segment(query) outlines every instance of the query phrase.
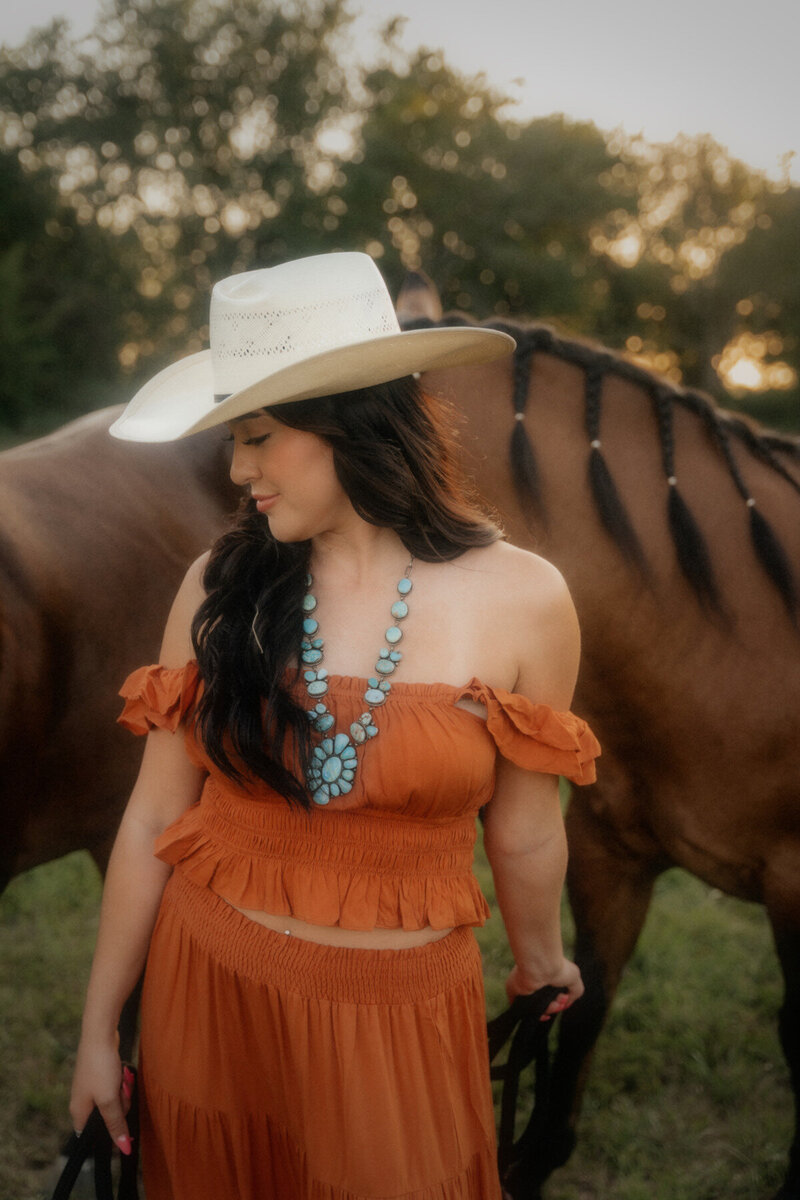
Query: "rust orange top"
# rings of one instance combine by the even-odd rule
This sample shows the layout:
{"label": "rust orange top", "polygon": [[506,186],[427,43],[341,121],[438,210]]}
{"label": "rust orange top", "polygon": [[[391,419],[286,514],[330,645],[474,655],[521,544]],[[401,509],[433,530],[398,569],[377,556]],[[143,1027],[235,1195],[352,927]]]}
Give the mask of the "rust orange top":
{"label": "rust orange top", "polygon": [[[466,686],[393,682],[390,701],[378,712],[379,735],[359,752],[360,764],[350,793],[306,814],[259,780],[237,786],[206,757],[191,720],[201,685],[195,661],[182,668],[146,666],[131,673],[120,692],[126,702],[119,722],[138,735],[157,727],[175,732],[182,723],[189,757],[208,772],[200,800],[172,823],[156,842],[156,855],[237,906],[293,916],[311,923],[354,929],[445,927],[483,924],[490,911],[471,870],[478,809],[492,799],[496,753],[529,770],[562,775],[579,784],[592,782],[599,745],[585,721],[472,679]],[[365,679],[331,675],[325,704],[336,718],[336,729],[346,729],[364,710]],[[486,719],[457,705],[466,698],[486,707]],[[298,681],[297,699],[305,701],[304,685]]]}

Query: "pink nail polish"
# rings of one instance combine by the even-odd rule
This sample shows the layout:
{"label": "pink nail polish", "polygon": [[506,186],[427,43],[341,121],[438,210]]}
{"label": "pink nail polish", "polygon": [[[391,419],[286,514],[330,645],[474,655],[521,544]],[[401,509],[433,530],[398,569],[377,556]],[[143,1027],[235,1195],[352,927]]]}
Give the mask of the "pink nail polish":
{"label": "pink nail polish", "polygon": [[126,1135],[122,1135],[115,1140],[121,1152],[126,1156],[131,1154],[132,1146],[130,1137]]}

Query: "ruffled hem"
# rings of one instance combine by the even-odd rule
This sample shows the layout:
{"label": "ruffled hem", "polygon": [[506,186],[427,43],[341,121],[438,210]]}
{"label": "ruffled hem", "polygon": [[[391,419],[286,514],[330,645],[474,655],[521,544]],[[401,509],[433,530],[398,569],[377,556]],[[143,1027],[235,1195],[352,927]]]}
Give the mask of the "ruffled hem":
{"label": "ruffled hem", "polygon": [[[501,754],[525,769],[564,776],[575,784],[591,784],[596,778],[594,761],[601,753],[600,745],[585,720],[570,712],[557,712],[547,705],[534,703],[525,696],[489,686],[474,678],[462,689],[455,689],[455,702],[466,698],[484,705],[487,711],[487,729]],[[201,685],[197,661],[191,660],[183,668],[170,668],[159,665],[141,667],[128,676],[120,692],[126,702],[118,722],[136,734],[145,734],[154,728],[175,731],[191,712],[196,703]]]}
{"label": "ruffled hem", "polygon": [[[148,1196],[155,1200],[220,1200],[220,1195],[235,1195],[241,1200],[259,1200],[266,1195],[304,1200],[373,1200],[373,1196],[312,1177],[306,1154],[280,1123],[266,1114],[247,1120],[232,1118],[230,1114],[205,1110],[184,1099],[174,1097],[148,1078],[143,1108],[142,1137],[144,1156],[144,1180]],[[391,1191],[392,1200],[500,1200],[501,1194],[494,1147],[488,1142],[454,1176],[414,1190]],[[191,1155],[189,1169],[186,1165],[186,1146],[201,1148],[199,1154]],[[215,1151],[208,1161],[208,1147]]]}
{"label": "ruffled hem", "polygon": [[600,745],[586,722],[571,712],[557,712],[547,705],[534,703],[525,696],[490,687],[473,678],[457,695],[456,700],[468,699],[484,705],[487,711],[487,728],[501,754],[517,765],[532,771],[562,775],[575,784],[587,784],[596,781],[595,760],[601,753]]}
{"label": "ruffled hem", "polygon": [[125,700],[124,709],[116,721],[135,734],[144,735],[156,728],[174,732],[194,708],[198,695],[200,683],[197,661],[192,660],[181,668],[171,668],[159,665],[144,666],[131,673],[125,681],[119,693]]}
{"label": "ruffled hem", "polygon": [[159,837],[154,846],[156,857],[178,868],[187,878],[239,907],[292,916],[312,924],[360,930],[379,928],[442,929],[465,925],[483,925],[491,912],[471,870],[450,876],[432,875],[405,876],[355,869],[348,864],[341,869],[316,861],[265,857],[232,848],[212,837],[204,826],[199,802]]}

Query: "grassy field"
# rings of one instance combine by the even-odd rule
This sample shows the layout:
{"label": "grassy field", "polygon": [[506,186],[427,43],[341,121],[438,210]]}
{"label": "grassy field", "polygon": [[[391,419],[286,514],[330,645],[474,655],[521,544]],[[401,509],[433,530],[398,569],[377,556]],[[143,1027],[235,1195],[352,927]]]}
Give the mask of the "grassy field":
{"label": "grassy field", "polygon": [[[678,871],[663,877],[637,953],[628,969],[608,1027],[598,1047],[581,1125],[579,1147],[569,1164],[548,1184],[547,1200],[766,1200],[779,1185],[790,1134],[792,1100],[776,1034],[776,1014],[780,1000],[779,973],[762,911],[719,895]],[[66,1100],[95,925],[100,886],[89,858],[79,853],[16,879],[0,900],[0,1192],[2,1200],[40,1200],[58,1147],[70,1128]],[[502,983],[508,963],[500,922],[495,917],[480,934],[486,965],[488,1007],[493,1015],[503,1007]],[[479,872],[488,896],[492,894],[489,871],[481,860]]]}

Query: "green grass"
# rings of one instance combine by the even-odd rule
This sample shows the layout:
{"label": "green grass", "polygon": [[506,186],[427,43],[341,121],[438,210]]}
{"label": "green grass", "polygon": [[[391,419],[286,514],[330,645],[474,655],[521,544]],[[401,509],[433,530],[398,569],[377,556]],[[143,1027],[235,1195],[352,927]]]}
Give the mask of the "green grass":
{"label": "green grass", "polygon": [[[790,1137],[792,1102],[775,1030],[780,997],[779,974],[763,911],[726,898],[676,870],[663,877],[636,954],[630,963],[595,1059],[574,1157],[546,1188],[549,1200],[766,1200],[780,1184]],[[12,1200],[40,1200],[48,1169],[70,1127],[67,1102],[81,1006],[96,925],[99,884],[89,857],[78,853],[17,878],[0,900],[0,1194]],[[492,1015],[504,1006],[503,979],[510,962],[499,920],[495,916],[480,934],[486,969],[487,1003]],[[482,857],[477,872],[490,899],[491,877]]]}

